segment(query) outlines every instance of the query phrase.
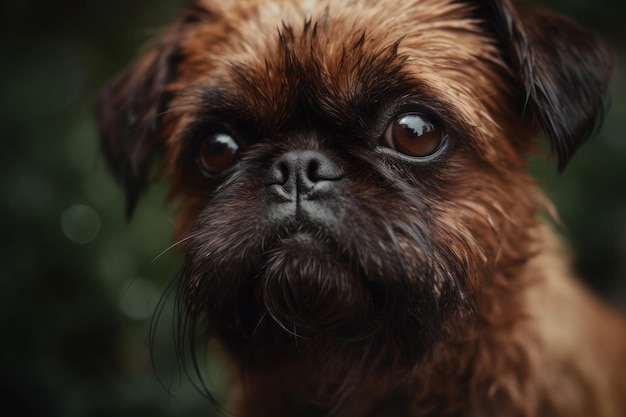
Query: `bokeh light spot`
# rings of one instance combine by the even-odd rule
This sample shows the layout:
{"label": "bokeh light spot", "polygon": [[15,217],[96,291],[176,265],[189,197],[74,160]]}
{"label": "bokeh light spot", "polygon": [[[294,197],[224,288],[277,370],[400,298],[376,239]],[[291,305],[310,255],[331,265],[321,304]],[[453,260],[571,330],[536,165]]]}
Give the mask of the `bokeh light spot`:
{"label": "bokeh light spot", "polygon": [[77,204],[66,209],[62,215],[61,222],[62,231],[67,238],[75,243],[84,244],[91,242],[97,237],[100,231],[100,227],[101,223],[100,218],[96,211],[90,207],[82,204]]}

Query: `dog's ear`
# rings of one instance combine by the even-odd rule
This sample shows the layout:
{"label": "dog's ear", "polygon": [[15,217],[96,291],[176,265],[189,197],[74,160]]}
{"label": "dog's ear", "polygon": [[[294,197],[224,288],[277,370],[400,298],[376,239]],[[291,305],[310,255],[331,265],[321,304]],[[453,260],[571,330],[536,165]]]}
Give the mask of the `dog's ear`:
{"label": "dog's ear", "polygon": [[147,185],[151,159],[158,153],[160,147],[159,128],[160,121],[171,95],[167,88],[175,76],[178,63],[181,59],[180,44],[187,32],[189,27],[214,18],[209,11],[197,4],[184,12],[177,21],[166,29],[160,36],[136,61],[117,76],[101,93],[97,106],[97,116],[103,153],[114,176],[126,192],[126,208],[127,216],[131,215],[141,193]]}
{"label": "dog's ear", "polygon": [[610,51],[598,35],[565,18],[544,11],[513,4],[513,0],[481,0],[488,6],[489,17],[500,40],[506,58],[519,78],[524,94],[522,106],[526,117],[533,117],[550,141],[552,152],[557,154],[559,171],[563,170],[576,150],[595,130],[602,118],[605,108],[605,95],[610,77],[613,61]]}

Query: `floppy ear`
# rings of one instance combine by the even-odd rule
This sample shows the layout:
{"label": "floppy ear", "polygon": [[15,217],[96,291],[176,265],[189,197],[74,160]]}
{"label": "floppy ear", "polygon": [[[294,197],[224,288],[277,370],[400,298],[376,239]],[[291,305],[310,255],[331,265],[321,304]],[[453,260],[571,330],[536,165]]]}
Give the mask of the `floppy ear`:
{"label": "floppy ear", "polygon": [[133,64],[118,75],[101,93],[97,106],[97,116],[103,153],[114,176],[126,191],[126,208],[127,216],[131,215],[141,193],[147,185],[150,162],[160,149],[159,129],[162,113],[166,108],[171,95],[166,88],[176,75],[177,67],[182,58],[180,54],[180,44],[186,33],[188,26],[198,24],[203,20],[212,19],[210,13],[198,4],[185,11],[176,22],[165,30],[161,35]]}
{"label": "floppy ear", "polygon": [[524,113],[534,117],[550,141],[552,152],[558,155],[558,170],[562,171],[576,150],[594,131],[601,121],[605,107],[604,97],[607,89],[613,63],[611,53],[598,35],[566,18],[543,11],[520,6],[513,6],[512,0],[485,0],[492,14],[494,28],[502,43],[506,57],[518,76],[525,94]]}

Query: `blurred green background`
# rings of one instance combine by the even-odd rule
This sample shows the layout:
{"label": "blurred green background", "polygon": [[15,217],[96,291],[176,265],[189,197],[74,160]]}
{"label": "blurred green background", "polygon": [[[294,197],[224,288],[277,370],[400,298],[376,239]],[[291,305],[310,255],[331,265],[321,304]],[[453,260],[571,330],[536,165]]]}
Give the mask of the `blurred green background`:
{"label": "blurred green background", "polygon": [[[180,373],[175,361],[170,326],[171,313],[166,307],[154,343],[154,365],[150,356],[149,324],[156,305],[181,264],[173,251],[158,255],[170,245],[174,214],[163,204],[164,184],[157,185],[141,203],[131,223],[124,221],[123,193],[110,180],[99,152],[93,114],[94,100],[101,86],[134,57],[143,45],[174,17],[185,1],[110,0],[105,2],[68,0],[54,2],[25,0],[1,3],[0,130],[2,137],[0,157],[0,218],[2,237],[0,255],[0,396],[4,415],[27,416],[209,416],[212,412],[209,404]],[[619,63],[612,85],[612,106],[601,131],[582,149],[561,178],[554,173],[554,164],[536,160],[538,176],[555,202],[566,226],[563,232],[571,242],[578,268],[592,287],[620,308],[626,306],[626,77],[626,66]],[[619,0],[546,0],[534,1],[569,15],[604,34],[623,61],[626,54],[626,2]]]}

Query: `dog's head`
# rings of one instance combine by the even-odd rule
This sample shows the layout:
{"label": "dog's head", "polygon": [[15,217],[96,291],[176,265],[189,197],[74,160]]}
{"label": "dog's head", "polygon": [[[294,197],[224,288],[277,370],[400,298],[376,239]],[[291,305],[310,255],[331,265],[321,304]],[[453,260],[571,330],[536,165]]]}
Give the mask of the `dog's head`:
{"label": "dog's head", "polygon": [[185,239],[185,262],[180,291],[185,312],[206,322],[233,352],[252,361],[311,346],[356,346],[373,354],[386,347],[417,356],[444,334],[461,335],[478,308],[503,314],[510,299],[502,295],[514,292],[516,270],[533,255],[533,231],[542,198],[526,174],[525,157],[533,148],[533,137],[545,133],[562,169],[597,124],[609,75],[609,54],[597,36],[565,19],[501,0],[325,1],[286,0],[224,1],[198,0],[149,49],[104,92],[98,108],[105,154],[127,192],[130,210],[146,184],[151,161],[159,155],[162,174],[170,179],[172,194],[180,198],[179,238]]}

